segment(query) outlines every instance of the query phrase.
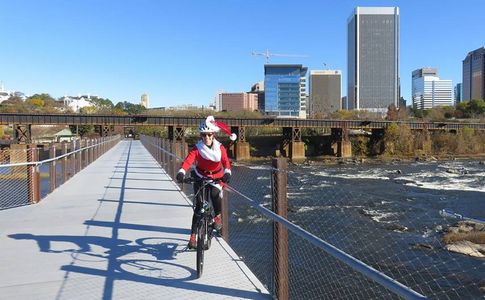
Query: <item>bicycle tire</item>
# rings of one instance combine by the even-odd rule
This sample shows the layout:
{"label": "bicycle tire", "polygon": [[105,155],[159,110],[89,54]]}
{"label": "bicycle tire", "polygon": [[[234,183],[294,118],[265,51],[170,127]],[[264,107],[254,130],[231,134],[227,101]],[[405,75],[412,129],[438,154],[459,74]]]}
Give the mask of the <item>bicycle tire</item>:
{"label": "bicycle tire", "polygon": [[197,230],[197,253],[196,257],[197,277],[199,278],[202,276],[204,263],[204,256],[206,233],[206,224],[205,220],[201,220]]}

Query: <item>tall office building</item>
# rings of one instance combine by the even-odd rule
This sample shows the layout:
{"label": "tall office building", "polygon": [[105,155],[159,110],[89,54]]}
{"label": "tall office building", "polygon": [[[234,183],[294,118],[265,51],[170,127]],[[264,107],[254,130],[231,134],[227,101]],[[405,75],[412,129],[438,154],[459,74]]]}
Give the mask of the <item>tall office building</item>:
{"label": "tall office building", "polygon": [[149,98],[148,94],[143,94],[141,97],[140,105],[148,109],[149,107]]}
{"label": "tall office building", "polygon": [[326,114],[334,112],[341,109],[341,70],[311,70],[309,77],[309,101],[308,105],[310,117],[316,114]]}
{"label": "tall office building", "polygon": [[265,78],[264,82],[265,100],[265,114],[283,117],[291,117],[306,118],[307,109],[306,106],[306,76],[307,68],[300,65],[285,65],[267,64],[265,67]]}
{"label": "tall office building", "polygon": [[463,94],[462,100],[465,101],[476,99],[481,99],[485,100],[485,47],[483,47],[470,52],[463,61],[463,67],[462,88]]}
{"label": "tall office building", "polygon": [[455,97],[455,104],[461,103],[462,101],[462,83],[457,83],[455,86],[455,91],[454,89]]}
{"label": "tall office building", "polygon": [[438,106],[449,106],[453,105],[453,89],[451,80],[441,80],[438,76],[437,68],[421,68],[412,72],[412,94],[413,106],[419,109],[429,109]]}
{"label": "tall office building", "polygon": [[381,112],[386,112],[389,105],[394,104],[397,108],[399,96],[399,7],[357,7],[348,20],[348,69],[347,92],[349,109],[360,109]]}

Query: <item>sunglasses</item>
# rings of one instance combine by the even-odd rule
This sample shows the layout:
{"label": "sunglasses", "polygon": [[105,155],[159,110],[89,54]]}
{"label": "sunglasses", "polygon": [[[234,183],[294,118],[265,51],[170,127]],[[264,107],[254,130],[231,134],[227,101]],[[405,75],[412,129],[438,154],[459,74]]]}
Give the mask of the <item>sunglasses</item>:
{"label": "sunglasses", "polygon": [[213,135],[213,133],[201,133],[202,138],[203,137],[205,136],[212,137]]}

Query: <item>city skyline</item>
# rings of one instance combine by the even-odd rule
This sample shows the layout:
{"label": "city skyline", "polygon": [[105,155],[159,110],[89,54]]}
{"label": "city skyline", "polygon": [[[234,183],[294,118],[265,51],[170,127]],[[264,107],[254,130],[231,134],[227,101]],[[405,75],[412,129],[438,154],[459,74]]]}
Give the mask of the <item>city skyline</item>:
{"label": "city skyline", "polygon": [[[401,95],[411,103],[411,74],[413,70],[427,66],[439,68],[441,77],[460,84],[462,73],[462,62],[468,53],[485,45],[477,23],[485,6],[484,1],[466,1],[457,6],[455,1],[350,1],[336,4],[319,1],[285,1],[262,3],[254,1],[223,3],[201,3],[194,1],[161,4],[149,1],[119,3],[112,1],[49,1],[41,3],[26,0],[2,4],[1,18],[7,25],[1,31],[5,45],[0,49],[0,79],[7,90],[18,90],[27,94],[48,93],[57,98],[66,95],[91,94],[110,99],[114,102],[127,101],[138,102],[141,94],[148,93],[152,107],[190,104],[208,106],[220,90],[228,92],[248,92],[253,84],[264,79],[264,58],[250,55],[254,51],[304,55],[308,57],[270,57],[270,64],[301,64],[311,70],[333,69],[342,71],[342,96],[346,96],[347,76],[347,20],[357,6],[364,7],[375,6],[400,7],[400,63]],[[299,7],[304,17],[300,21],[288,22]],[[242,15],[255,15],[255,18],[241,18]]]}

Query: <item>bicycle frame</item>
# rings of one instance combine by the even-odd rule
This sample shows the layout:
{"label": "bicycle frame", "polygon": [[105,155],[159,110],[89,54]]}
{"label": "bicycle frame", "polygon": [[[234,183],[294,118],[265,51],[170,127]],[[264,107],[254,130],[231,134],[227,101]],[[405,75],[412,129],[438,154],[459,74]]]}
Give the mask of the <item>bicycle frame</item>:
{"label": "bicycle frame", "polygon": [[[197,237],[197,255],[196,262],[198,279],[202,276],[204,261],[204,251],[209,249],[211,242],[213,231],[212,225],[213,215],[213,209],[209,186],[213,183],[218,183],[210,178],[198,178],[190,177],[183,181],[187,183],[200,183],[199,190],[195,192],[194,199],[197,205],[194,205],[194,212],[196,216],[196,221],[197,227],[196,231]],[[200,207],[200,211],[195,211],[198,206]]]}

